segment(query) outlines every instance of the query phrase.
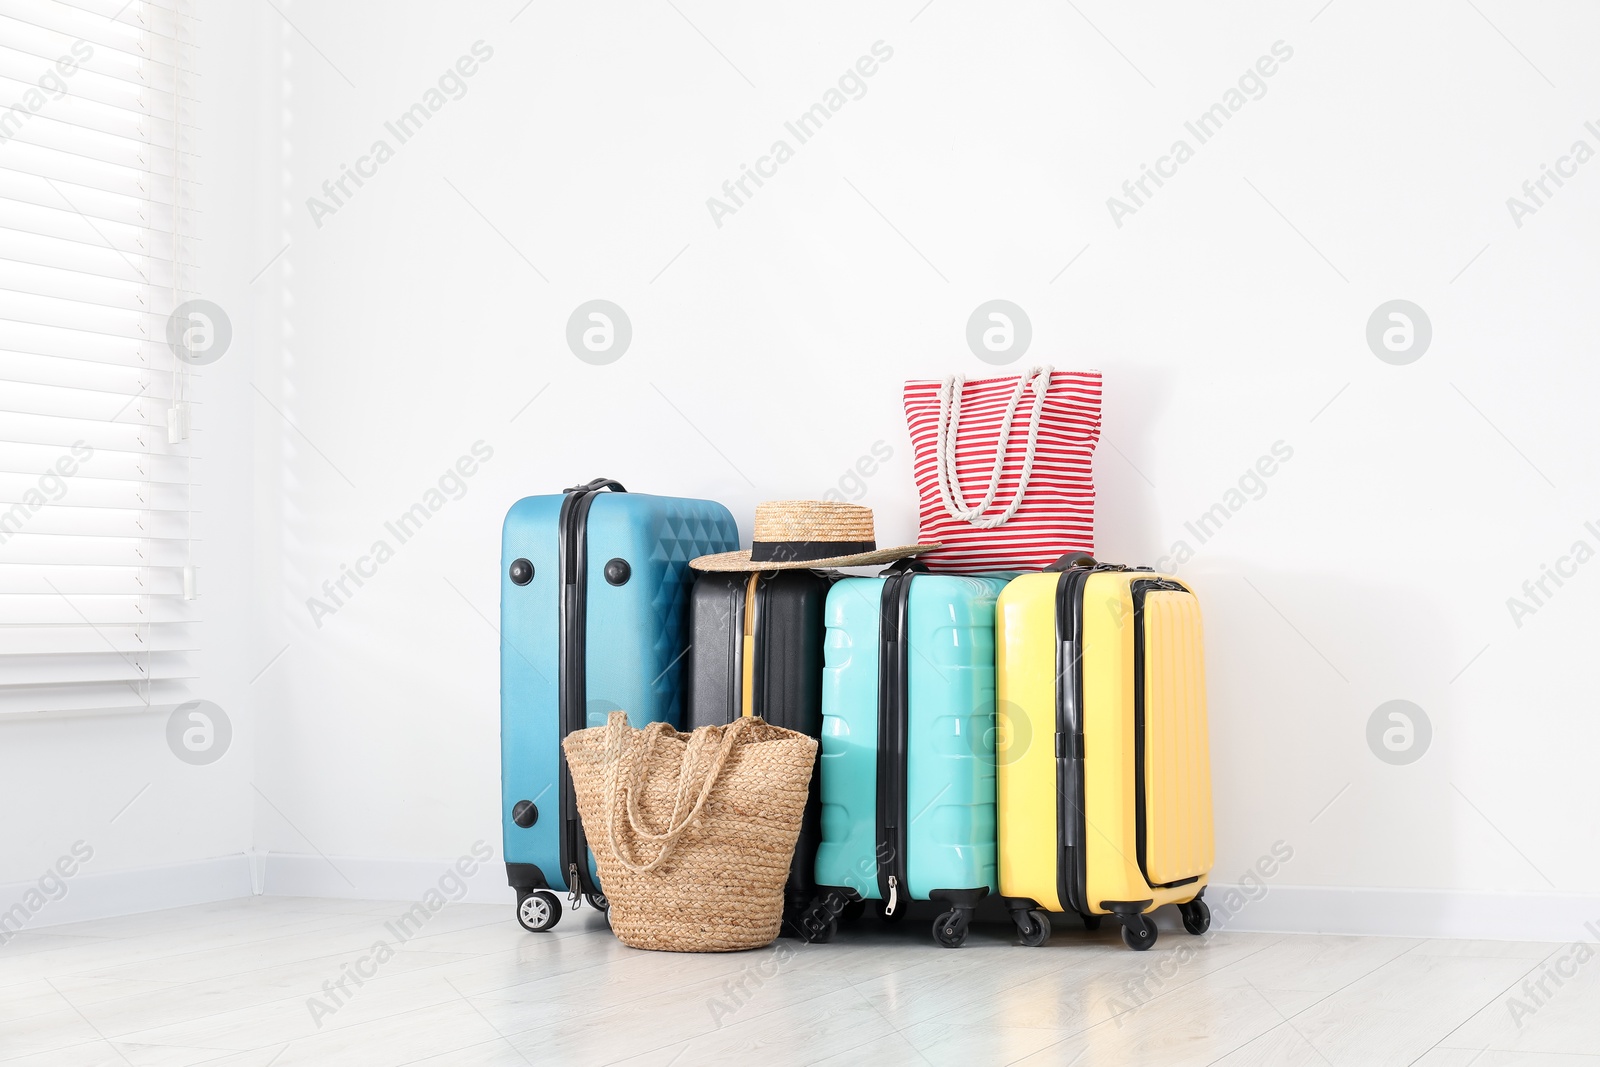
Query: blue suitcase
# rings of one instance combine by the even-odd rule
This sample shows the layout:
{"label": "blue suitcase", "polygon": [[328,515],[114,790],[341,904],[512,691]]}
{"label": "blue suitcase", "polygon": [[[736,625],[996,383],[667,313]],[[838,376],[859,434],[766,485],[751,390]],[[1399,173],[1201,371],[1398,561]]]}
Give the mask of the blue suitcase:
{"label": "blue suitcase", "polygon": [[680,677],[686,637],[687,599],[694,579],[687,563],[696,556],[737,549],[737,529],[729,510],[715,502],[627,493],[616,481],[598,479],[560,494],[523,498],[510,508],[503,527],[501,622],[501,719],[504,849],[508,880],[517,891],[517,916],[525,929],[551,929],[562,915],[556,891],[566,891],[574,908],[583,900],[603,910],[605,902],[584,834],[560,743],[568,732],[605,724],[609,711],[623,708],[636,728],[653,721],[680,722]]}
{"label": "blue suitcase", "polygon": [[908,900],[934,900],[947,906],[934,925],[934,939],[949,948],[963,943],[978,900],[997,891],[995,731],[995,604],[1007,578],[925,573],[919,564],[896,564],[883,577],[842,579],[831,588],[827,602],[821,750],[822,839],[817,852],[815,879],[821,892],[811,920],[821,927],[814,939],[831,939],[839,913],[860,912],[866,900],[878,900],[884,918],[899,919]]}

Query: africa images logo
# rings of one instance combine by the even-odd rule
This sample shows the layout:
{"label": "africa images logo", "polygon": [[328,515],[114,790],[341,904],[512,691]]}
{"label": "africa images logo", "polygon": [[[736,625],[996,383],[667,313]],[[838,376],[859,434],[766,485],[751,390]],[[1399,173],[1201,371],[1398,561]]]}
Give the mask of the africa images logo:
{"label": "africa images logo", "polygon": [[784,123],[784,130],[795,140],[793,146],[784,138],[775,139],[768,152],[756,158],[753,170],[748,164],[741,164],[741,174],[724,182],[721,191],[726,199],[708,197],[705,203],[716,228],[722,229],[724,217],[735,214],[754,194],[751,183],[758,189],[778,174],[778,168],[794,157],[797,146],[804,145],[821,131],[825,123],[851,100],[859,100],[867,94],[867,79],[872,77],[894,56],[894,50],[881,39],[871,45],[871,55],[863,55],[837,79],[836,87],[827,88],[819,102],[812,105],[794,120]]}
{"label": "africa images logo", "polygon": [[322,628],[324,618],[334,615],[351,600],[367,581],[377,576],[380,567],[394,557],[398,548],[416,536],[431,518],[441,512],[450,501],[461,500],[469,490],[469,481],[494,455],[494,449],[482,439],[470,446],[471,455],[462,455],[438,477],[436,487],[429,487],[417,502],[412,504],[396,518],[383,524],[385,532],[395,540],[393,545],[384,537],[375,538],[366,553],[355,559],[353,564],[340,563],[340,575],[322,582],[321,591],[326,599],[313,596],[307,598],[306,605],[312,621],[318,630]]}
{"label": "africa images logo", "polygon": [[1268,92],[1267,80],[1295,55],[1293,48],[1281,39],[1271,44],[1270,55],[1263,55],[1237,79],[1236,87],[1228,87],[1219,101],[1200,113],[1195,119],[1184,123],[1185,132],[1195,141],[1193,145],[1183,137],[1176,139],[1167,153],[1156,158],[1154,165],[1140,164],[1141,173],[1137,178],[1124,181],[1121,191],[1126,199],[1113,196],[1107,198],[1106,204],[1111,220],[1119,230],[1124,224],[1124,218],[1137,213],[1167,181],[1176,177],[1181,166],[1194,158],[1198,146],[1202,146],[1215,137],[1227,122],[1251,101],[1263,98]]}
{"label": "africa images logo", "polygon": [[306,199],[307,210],[317,229],[322,228],[324,218],[338,213],[369,179],[376,178],[380,166],[395,157],[398,146],[403,146],[418,133],[428,121],[451,101],[463,98],[468,92],[467,80],[494,56],[494,49],[482,40],[477,40],[470,48],[471,55],[461,55],[454,65],[439,75],[434,86],[427,88],[419,100],[391,121],[384,122],[384,128],[395,143],[381,136],[370,145],[368,152],[358,157],[353,167],[341,162],[339,175],[322,182],[321,191],[325,199],[312,196]]}

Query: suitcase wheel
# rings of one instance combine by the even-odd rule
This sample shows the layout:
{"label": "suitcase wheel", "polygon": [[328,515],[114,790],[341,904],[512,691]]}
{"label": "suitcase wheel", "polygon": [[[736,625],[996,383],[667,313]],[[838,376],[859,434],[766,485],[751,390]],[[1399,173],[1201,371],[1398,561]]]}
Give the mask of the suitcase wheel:
{"label": "suitcase wheel", "polygon": [[606,897],[602,893],[598,893],[585,894],[585,901],[592,907],[601,912],[608,912],[609,907],[609,903]]}
{"label": "suitcase wheel", "polygon": [[518,921],[523,928],[531,932],[541,932],[553,928],[561,917],[562,911],[559,900],[554,893],[544,890],[521,890],[518,897],[517,914]]}
{"label": "suitcase wheel", "polygon": [[1047,915],[1041,910],[1017,911],[1012,912],[1017,927],[1020,939],[1025,946],[1036,947],[1045,943],[1051,935],[1051,924]]}
{"label": "suitcase wheel", "polygon": [[1081,917],[1085,930],[1091,932],[1097,931],[1100,927],[1102,917],[1097,914],[1082,914]]}
{"label": "suitcase wheel", "polygon": [[1193,935],[1203,935],[1208,931],[1211,919],[1209,908],[1203,899],[1197,899],[1178,905],[1183,924],[1187,932]]}
{"label": "suitcase wheel", "polygon": [[794,931],[793,936],[807,943],[820,944],[831,942],[837,933],[840,913],[847,907],[847,902],[841,895],[831,892],[827,892],[812,900],[810,904],[802,908],[786,906],[784,923],[785,927]]}
{"label": "suitcase wheel", "polygon": [[943,913],[935,919],[932,930],[935,941],[942,946],[948,948],[958,948],[963,944],[966,938],[972,914],[972,908],[958,908]]}
{"label": "suitcase wheel", "polygon": [[840,918],[843,922],[852,923],[860,920],[866,911],[867,903],[864,899],[859,898],[846,903],[840,914]]}
{"label": "suitcase wheel", "polygon": [[1123,924],[1122,937],[1128,947],[1137,951],[1144,951],[1153,946],[1157,939],[1157,927],[1149,916],[1141,914],[1119,915]]}

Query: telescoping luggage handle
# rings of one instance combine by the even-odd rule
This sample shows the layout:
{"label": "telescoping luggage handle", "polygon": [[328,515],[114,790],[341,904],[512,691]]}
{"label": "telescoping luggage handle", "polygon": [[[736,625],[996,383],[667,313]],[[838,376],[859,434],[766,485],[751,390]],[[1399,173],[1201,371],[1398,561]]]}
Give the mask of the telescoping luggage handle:
{"label": "telescoping luggage handle", "polygon": [[[598,477],[590,482],[565,489],[559,516],[560,530],[559,567],[562,577],[559,637],[558,716],[561,737],[583,728],[586,715],[586,624],[584,580],[586,567],[586,546],[585,523],[596,493],[606,489],[621,493],[627,492],[619,481]],[[559,782],[561,815],[559,849],[567,880],[571,905],[575,911],[586,894],[600,895],[590,875],[586,858],[588,845],[577,809],[570,771],[564,758],[560,760]]]}
{"label": "telescoping luggage handle", "polygon": [[1065,554],[1049,565],[1043,568],[1044,572],[1062,573],[1079,567],[1092,570],[1125,572],[1130,571],[1153,571],[1152,567],[1101,563],[1088,553],[1080,551],[1074,551]]}
{"label": "telescoping luggage handle", "polygon": [[616,492],[623,493],[627,492],[623,485],[614,479],[602,478],[596,478],[587,483],[565,489],[563,494],[597,492],[607,488]]}

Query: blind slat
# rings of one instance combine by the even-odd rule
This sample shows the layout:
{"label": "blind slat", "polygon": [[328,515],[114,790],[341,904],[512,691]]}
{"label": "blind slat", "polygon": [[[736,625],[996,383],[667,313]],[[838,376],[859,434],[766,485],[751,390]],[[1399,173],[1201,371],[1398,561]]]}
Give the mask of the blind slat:
{"label": "blind slat", "polygon": [[53,204],[37,204],[9,199],[0,199],[0,227],[20,233],[52,238],[63,237],[94,246],[112,247],[170,259],[176,246],[190,251],[201,243],[195,236],[177,235],[150,225],[148,220],[121,221],[90,216],[57,195]]}
{"label": "blind slat", "polygon": [[[124,134],[137,130],[151,130],[154,134],[150,142],[169,148],[178,145],[178,137],[185,137],[185,151],[193,150],[194,135],[201,131],[189,122],[188,108],[193,100],[166,100],[146,95],[115,82],[97,83],[88,79],[75,79],[68,94],[55,98],[25,119],[20,115],[4,129],[13,134],[36,118],[52,118],[91,129]],[[36,88],[37,77],[31,56],[24,60],[0,47],[0,90],[8,100],[20,101]]]}
{"label": "blind slat", "polygon": [[[0,383],[12,383],[60,389],[75,389],[83,387],[74,383],[82,381],[83,371],[74,361],[46,356],[16,354],[0,350]],[[148,368],[108,367],[98,376],[99,385],[88,391],[127,398],[140,394],[167,401],[172,384],[170,373]]]}
{"label": "blind slat", "polygon": [[[31,186],[42,197],[49,194],[43,203],[60,203],[64,197],[83,211],[90,212],[97,201],[102,204],[143,205],[158,204],[170,210],[175,203],[181,208],[200,213],[188,194],[175,196],[173,186],[161,183],[139,181],[137,176],[118,174],[108,175],[116,181],[98,182],[86,180],[90,175],[72,173],[70,168],[31,169],[13,164],[10,150],[0,154],[0,173],[8,176],[7,180],[15,184]],[[45,161],[35,159],[27,162],[40,163]]]}
{"label": "blind slat", "polygon": [[[78,232],[68,232],[61,219],[47,218],[40,211],[24,226],[0,224],[0,235],[15,258],[41,266],[76,266],[73,256],[81,258],[86,266],[102,266],[114,257],[123,261],[142,280],[148,281],[148,263],[175,261],[179,267],[193,267],[180,256],[174,257],[170,235],[140,230],[137,236],[131,235],[126,227],[93,225],[74,212],[72,217],[83,223]],[[52,252],[52,258],[35,260],[26,252],[43,248]],[[177,238],[178,245],[197,244],[191,238]]]}
{"label": "blind slat", "polygon": [[56,655],[113,651],[125,653],[146,652],[197,652],[195,637],[182,627],[172,626],[154,627],[137,624],[113,623],[93,626],[81,625],[41,626],[8,633],[0,626],[0,656],[37,655]]}
{"label": "blind slat", "polygon": [[191,603],[176,597],[141,597],[136,595],[72,596],[69,600],[53,593],[43,594],[0,594],[0,629],[13,636],[35,626],[81,625],[86,617],[95,620],[95,625],[132,625],[173,626],[189,623],[197,618]]}
{"label": "blind slat", "polygon": [[[185,483],[190,478],[189,457],[185,455],[170,455],[136,454],[96,451],[90,461],[79,462],[75,476],[93,479],[163,483]],[[0,443],[0,468],[6,471],[37,474],[55,466],[63,454],[60,449],[42,445]]]}
{"label": "blind slat", "polygon": [[[187,486],[140,482],[89,481],[60,475],[39,488],[47,503],[38,506],[20,487],[0,488],[0,529],[9,525],[9,532],[16,533],[31,525],[31,520],[54,506],[63,505],[79,508],[92,508],[131,511],[187,511]],[[18,506],[30,509],[30,515],[13,514]],[[35,487],[46,476],[42,473],[35,477]]]}
{"label": "blind slat", "polygon": [[[59,191],[40,179],[30,179],[0,167],[0,199],[16,204],[67,212],[94,223],[115,223],[146,228],[151,232],[169,236],[173,233],[174,211],[178,213],[177,226],[184,230],[191,229],[200,213],[195,207],[173,206],[128,198],[80,187],[65,190],[72,207]],[[200,239],[191,235],[189,239],[198,243]]]}
{"label": "blind slat", "polygon": [[26,145],[100,166],[117,168],[168,181],[175,180],[177,160],[173,152],[154,150],[157,146],[118,136],[86,130],[84,126],[56,119],[54,115],[39,113],[30,122],[8,124],[0,113],[0,128],[9,134],[6,144],[20,146]]}
{"label": "blind slat", "polygon": [[[63,508],[46,508],[35,513],[10,537],[15,540],[32,536],[145,538],[187,543],[190,539],[189,513],[181,510],[159,511],[136,511],[128,509]],[[200,538],[192,538],[196,545]]]}
{"label": "blind slat", "polygon": [[[176,93],[187,83],[195,80],[195,72],[154,55],[147,59],[106,46],[97,46],[78,38],[41,29],[15,19],[0,18],[0,29],[6,36],[0,47],[33,59],[40,63],[41,77],[53,71],[59,76],[75,78],[81,74],[92,73],[142,87]],[[63,65],[73,72],[69,75],[62,74]]]}
{"label": "blind slat", "polygon": [[[89,445],[97,455],[107,452],[118,452],[133,455],[184,455],[176,451],[166,451],[165,437],[134,427],[93,426],[80,422],[75,425],[66,420],[52,420],[47,417],[8,414],[0,411],[0,441],[51,447],[66,451],[81,443]],[[192,432],[197,434],[202,431],[197,425]],[[198,460],[198,455],[190,457]]]}
{"label": "blind slat", "polygon": [[25,26],[45,40],[65,41],[65,51],[71,55],[71,44],[82,41],[95,50],[106,49],[139,63],[145,59],[148,51],[150,61],[173,67],[179,66],[183,42],[103,17],[86,17],[63,4],[38,5],[10,0],[0,0],[0,34],[15,26]]}
{"label": "blind slat", "polygon": [[83,186],[132,198],[172,203],[176,189],[179,196],[200,187],[200,183],[183,176],[175,182],[171,177],[150,173],[144,169],[102,162],[83,152],[73,153],[54,150],[13,137],[5,142],[7,166],[11,169],[34,174],[56,182]]}
{"label": "blind slat", "polygon": [[52,594],[65,597],[119,595],[162,595],[182,596],[182,574],[162,568],[153,568],[146,571],[134,568],[92,567],[56,567],[11,565],[0,563],[0,593],[46,595]]}
{"label": "blind slat", "polygon": [[19,686],[74,686],[86,683],[137,682],[148,680],[172,680],[193,678],[192,668],[181,653],[163,653],[131,654],[107,650],[102,653],[87,653],[74,657],[70,663],[72,677],[62,678],[63,659],[53,656],[26,656],[0,657],[0,687]]}
{"label": "blind slat", "polygon": [[135,689],[122,682],[111,685],[8,690],[0,689],[0,719],[19,721],[41,715],[92,713],[134,713],[171,707],[189,699],[187,683],[155,681]]}
{"label": "blind slat", "polygon": [[[139,116],[176,124],[179,131],[193,131],[192,96],[179,97],[145,92],[139,87],[89,72],[81,72],[72,78],[69,98]],[[10,100],[21,101],[42,76],[40,60],[36,57],[9,51],[0,46],[0,76],[16,87],[16,91],[6,94]],[[16,130],[25,120],[19,116],[9,129]],[[67,97],[52,100],[50,104],[65,103]],[[36,113],[44,113],[44,106]]]}
{"label": "blind slat", "polygon": [[0,567],[23,565],[31,567],[79,569],[85,567],[146,567],[155,569],[184,568],[189,545],[187,540],[69,536],[34,533],[29,527],[24,527],[14,535],[0,534]]}
{"label": "blind slat", "polygon": [[165,319],[172,309],[171,294],[140,283],[100,279],[73,273],[37,268],[23,268],[8,261],[0,260],[0,290],[11,294],[57,300],[76,300],[99,307],[138,313],[149,313]]}
{"label": "blind slat", "polygon": [[8,401],[9,414],[51,420],[59,420],[58,424],[90,425],[97,429],[130,427],[136,429],[135,441],[141,446],[153,446],[161,442],[158,437],[144,433],[144,429],[159,429],[165,432],[164,403],[148,398],[135,397],[128,401],[97,403],[90,396],[80,397],[77,411],[69,413],[29,410],[29,398],[20,396]]}

